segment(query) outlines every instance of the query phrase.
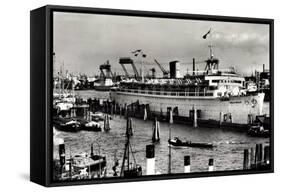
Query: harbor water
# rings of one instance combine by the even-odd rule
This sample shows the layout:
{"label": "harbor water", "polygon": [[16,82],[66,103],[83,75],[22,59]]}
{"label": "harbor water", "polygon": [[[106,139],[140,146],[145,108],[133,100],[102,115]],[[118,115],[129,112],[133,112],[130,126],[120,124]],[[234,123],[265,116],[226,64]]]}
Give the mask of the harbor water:
{"label": "harbor water", "polygon": [[[183,173],[184,169],[184,156],[189,155],[191,158],[191,172],[203,172],[208,171],[208,159],[214,158],[214,171],[239,170],[243,169],[243,150],[253,147],[258,143],[265,145],[269,145],[269,138],[260,138],[248,136],[247,133],[233,131],[217,128],[198,127],[194,129],[192,126],[181,124],[172,124],[160,122],[160,142],[155,145],[156,172],[160,174],[167,174],[168,170],[168,146],[169,130],[170,128],[172,137],[178,137],[184,140],[189,140],[193,142],[210,142],[216,146],[212,149],[190,148],[178,148],[172,147],[171,154],[171,173]],[[59,131],[58,137],[63,138],[65,143],[66,151],[66,157],[84,152],[90,153],[90,147],[92,142],[94,145],[94,153],[102,155],[106,155],[107,163],[107,172],[109,177],[113,175],[112,167],[114,164],[114,158],[119,159],[120,166],[116,169],[120,171],[124,151],[126,124],[126,119],[122,116],[115,115],[110,122],[111,131],[107,132],[94,132],[82,131],[75,133],[65,132]],[[143,169],[143,173],[145,173],[145,146],[152,143],[152,121],[144,121],[140,119],[133,119],[133,135],[131,139],[131,143],[136,162],[141,165]],[[90,98],[101,98],[105,99],[109,98],[109,92],[100,92],[92,90],[88,91],[77,91],[78,95],[86,99]],[[58,146],[54,146],[53,154],[54,159],[58,159]],[[269,103],[264,103],[264,113],[269,114]]]}

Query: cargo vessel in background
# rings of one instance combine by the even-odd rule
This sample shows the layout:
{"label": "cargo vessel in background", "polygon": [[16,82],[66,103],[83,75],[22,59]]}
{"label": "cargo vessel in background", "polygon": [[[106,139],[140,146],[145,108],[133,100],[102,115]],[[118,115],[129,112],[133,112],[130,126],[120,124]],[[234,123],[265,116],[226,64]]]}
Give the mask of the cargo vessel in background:
{"label": "cargo vessel in background", "polygon": [[[265,93],[249,93],[245,85],[245,78],[237,73],[234,68],[223,70],[219,70],[219,59],[214,56],[212,46],[209,46],[210,52],[209,58],[205,61],[206,66],[204,71],[195,71],[195,63],[193,60],[193,69],[192,74],[187,74],[183,77],[180,73],[180,61],[173,61],[169,63],[170,69],[169,74],[160,78],[153,77],[147,78],[142,77],[140,78],[127,78],[121,81],[118,88],[111,88],[110,99],[121,105],[128,105],[135,102],[142,104],[149,104],[150,111],[156,114],[161,114],[172,110],[176,116],[187,117],[192,117],[196,114],[197,118],[203,120],[213,120],[221,123],[226,122],[233,124],[239,124],[243,125],[252,123],[256,117],[262,115],[262,111]],[[120,64],[124,64],[124,58],[120,58]],[[126,58],[128,62],[131,58]]]}

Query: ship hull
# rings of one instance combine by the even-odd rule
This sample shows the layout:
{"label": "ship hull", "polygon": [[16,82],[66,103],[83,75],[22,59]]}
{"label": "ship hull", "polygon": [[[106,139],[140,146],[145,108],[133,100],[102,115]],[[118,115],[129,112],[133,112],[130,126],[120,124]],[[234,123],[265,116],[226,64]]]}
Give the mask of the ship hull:
{"label": "ship hull", "polygon": [[262,111],[264,98],[264,93],[259,93],[255,95],[243,96],[232,97],[225,99],[214,97],[207,97],[173,96],[157,95],[141,94],[129,92],[113,91],[110,94],[110,98],[117,103],[122,105],[129,104],[133,103],[137,101],[141,104],[149,104],[150,111],[157,113],[163,112],[164,114],[168,108],[177,108],[178,116],[191,117],[191,111],[195,110],[200,111],[200,116],[199,114],[198,119],[207,120],[213,120],[221,122],[228,122],[238,124],[249,124],[249,117],[254,120],[258,115],[262,115]]}

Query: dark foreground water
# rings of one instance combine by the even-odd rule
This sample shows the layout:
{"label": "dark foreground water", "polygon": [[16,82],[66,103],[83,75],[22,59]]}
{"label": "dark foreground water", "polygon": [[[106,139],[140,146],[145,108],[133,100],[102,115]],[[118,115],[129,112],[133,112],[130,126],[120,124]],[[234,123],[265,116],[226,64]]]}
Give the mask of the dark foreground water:
{"label": "dark foreground water", "polygon": [[[177,136],[183,139],[190,140],[194,142],[211,142],[217,146],[213,149],[187,148],[172,148],[172,173],[183,173],[184,155],[191,155],[191,172],[203,172],[208,170],[208,162],[209,158],[214,158],[214,169],[219,171],[224,170],[238,170],[243,168],[243,149],[254,147],[258,143],[268,144],[269,138],[261,138],[251,137],[244,133],[222,130],[218,128],[206,128],[202,127],[194,128],[187,125],[171,124],[160,122],[160,135],[161,141],[155,147],[156,171],[163,174],[168,172],[168,145],[167,141],[169,136],[169,126],[171,126],[172,133],[172,137]],[[124,151],[125,137],[126,121],[124,117],[116,116],[110,122],[111,128],[110,132],[91,132],[83,131],[76,133],[59,132],[58,137],[63,138],[65,142],[66,152],[68,158],[71,150],[72,155],[84,152],[90,153],[90,144],[94,143],[95,152],[98,154],[98,145],[101,146],[100,154],[106,155],[107,163],[108,176],[112,176],[112,168],[114,161],[114,155],[118,158],[121,164]],[[145,146],[151,144],[152,130],[152,121],[143,121],[139,119],[133,119],[133,130],[134,134],[131,139],[131,142],[136,162],[141,165],[145,174]],[[77,93],[85,98],[92,97],[107,98],[109,93],[90,91],[81,91]],[[54,145],[54,158],[58,158],[58,147]],[[266,104],[265,111],[269,110]]]}

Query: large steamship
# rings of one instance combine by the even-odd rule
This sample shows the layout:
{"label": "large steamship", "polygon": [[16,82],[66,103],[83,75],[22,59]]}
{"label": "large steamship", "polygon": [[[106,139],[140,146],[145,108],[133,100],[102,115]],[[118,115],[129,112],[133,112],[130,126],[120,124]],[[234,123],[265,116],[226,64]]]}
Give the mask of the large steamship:
{"label": "large steamship", "polygon": [[227,122],[237,124],[248,124],[257,116],[262,115],[262,111],[264,98],[264,93],[249,94],[245,87],[245,78],[238,74],[235,69],[223,70],[219,70],[219,59],[215,58],[212,52],[212,48],[210,45],[210,55],[206,62],[205,70],[200,73],[194,72],[191,74],[182,77],[179,70],[180,64],[177,60],[169,63],[170,67],[169,78],[143,78],[139,79],[135,78],[128,79],[121,81],[119,87],[111,90],[110,96],[112,100],[122,105],[133,103],[137,101],[141,104],[149,104],[150,110],[156,113],[165,112],[168,110],[172,110],[176,115],[184,117],[190,117],[195,110],[198,119],[207,120],[213,120],[221,122]]}

